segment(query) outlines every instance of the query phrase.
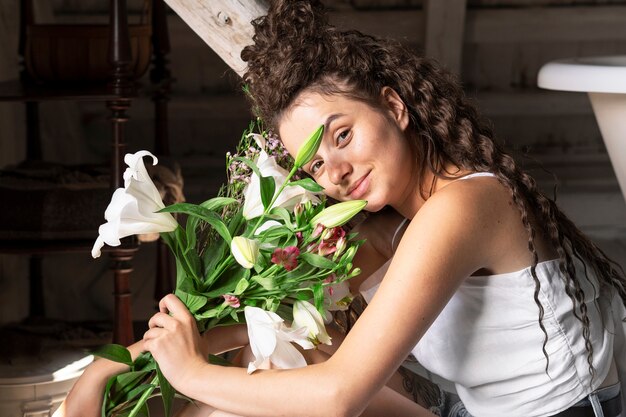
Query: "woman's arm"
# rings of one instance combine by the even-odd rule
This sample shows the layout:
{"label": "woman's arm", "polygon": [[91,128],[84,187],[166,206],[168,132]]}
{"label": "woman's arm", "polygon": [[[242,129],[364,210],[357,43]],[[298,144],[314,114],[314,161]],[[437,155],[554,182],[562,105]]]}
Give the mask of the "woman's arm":
{"label": "woman's arm", "polygon": [[[128,370],[126,365],[104,359],[98,359],[87,367],[69,393],[66,399],[55,413],[53,417],[70,417],[99,416],[101,407],[104,389],[109,378]],[[213,354],[219,354],[242,347],[248,343],[247,332],[245,324],[226,327],[219,327],[207,332],[202,336],[201,351]],[[143,340],[128,347],[133,361],[143,350]]]}
{"label": "woman's arm", "polygon": [[[109,378],[120,373],[127,371],[129,366],[101,358],[96,360],[88,366],[74,385],[66,398],[54,415],[54,417],[80,417],[91,416],[95,417],[100,416],[104,390]],[[143,339],[128,347],[133,361],[143,350]]]}
{"label": "woman's arm", "polygon": [[408,228],[386,276],[375,297],[337,351],[327,362],[293,370],[268,370],[249,375],[242,369],[216,367],[208,364],[197,354],[196,341],[199,337],[191,316],[181,302],[172,296],[165,298],[160,306],[172,316],[162,313],[151,319],[151,330],[145,334],[146,348],[152,352],[167,377],[180,392],[222,410],[247,416],[304,415],[359,415],[392,375],[434,320],[464,278],[486,265],[491,248],[489,238],[499,220],[487,195],[475,196],[441,191],[434,196],[421,209]]}

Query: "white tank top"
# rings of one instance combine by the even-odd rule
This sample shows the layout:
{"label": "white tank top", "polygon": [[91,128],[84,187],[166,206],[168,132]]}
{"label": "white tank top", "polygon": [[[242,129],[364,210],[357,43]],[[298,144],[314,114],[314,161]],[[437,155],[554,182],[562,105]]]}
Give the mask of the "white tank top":
{"label": "white tank top", "polygon": [[[547,350],[550,361],[546,374],[546,359],[542,350],[544,335],[538,324],[538,308],[534,301],[535,284],[529,268],[509,273],[487,276],[470,276],[464,281],[412,352],[422,366],[435,375],[433,380],[447,390],[455,390],[472,416],[524,416],[529,417],[550,416],[570,407],[599,386],[607,375],[614,355],[617,363],[623,385],[626,381],[626,324],[620,320],[626,316],[626,311],[618,295],[606,292],[597,295],[592,286],[599,287],[590,267],[588,271],[592,283],[582,279],[590,321],[591,340],[594,352],[593,361],[597,376],[592,383],[588,368],[587,357],[581,323],[572,314],[572,303],[565,291],[557,260],[538,263],[536,273],[541,285],[539,297],[544,308],[543,323],[548,334]],[[362,283],[361,292],[368,303],[372,299],[391,261]],[[577,261],[576,266],[577,273],[584,275],[584,266]],[[490,173],[479,173],[461,179],[482,176]]]}

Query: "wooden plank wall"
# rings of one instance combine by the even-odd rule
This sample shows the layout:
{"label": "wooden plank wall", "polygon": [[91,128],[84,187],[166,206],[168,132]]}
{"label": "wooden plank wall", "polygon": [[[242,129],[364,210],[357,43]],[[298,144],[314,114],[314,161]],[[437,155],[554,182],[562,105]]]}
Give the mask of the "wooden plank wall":
{"label": "wooden plank wall", "polygon": [[[432,0],[428,9],[423,7],[427,2],[412,0],[329,0],[332,22],[343,28],[353,28],[377,35],[399,39],[416,49],[438,58],[459,74],[468,93],[475,98],[480,107],[493,121],[498,135],[512,147],[531,150],[541,160],[554,164],[566,165],[562,160],[574,155],[586,155],[595,161],[603,159],[603,147],[588,100],[584,94],[551,92],[537,89],[536,73],[544,63],[553,59],[576,56],[626,53],[626,0],[601,0],[580,2],[575,0]],[[169,25],[172,45],[170,61],[176,80],[173,99],[170,103],[172,130],[183,137],[177,139],[177,150],[182,155],[208,155],[218,158],[237,140],[238,134],[249,118],[246,105],[238,86],[238,78],[178,15],[171,13]],[[151,128],[149,104],[135,103],[129,128],[145,139]],[[60,18],[78,21],[85,17],[86,3],[69,0],[55,0]],[[87,117],[87,129],[95,130],[98,117]],[[599,176],[606,176],[602,170],[597,170]],[[95,144],[95,150],[106,152]],[[607,184],[612,184],[611,178],[606,178]],[[88,112],[98,112],[93,107]]]}
{"label": "wooden plank wall", "polygon": [[[512,148],[530,150],[532,156],[558,175],[562,186],[559,200],[573,219],[587,231],[615,242],[602,247],[617,259],[626,260],[626,209],[604,149],[588,100],[584,94],[542,91],[536,87],[536,74],[542,64],[553,59],[577,56],[626,53],[626,0],[466,0],[465,11],[460,6],[462,0],[429,0],[452,7],[426,10],[424,0],[326,0],[332,9],[331,20],[342,28],[354,28],[373,34],[397,38],[419,51],[436,55],[459,73],[466,90],[492,120],[498,136]],[[172,49],[169,59],[172,72],[176,79],[169,107],[170,132],[173,152],[183,168],[188,201],[200,201],[215,193],[224,178],[224,153],[232,148],[250,119],[248,107],[238,86],[238,77],[177,14],[171,13],[168,20]],[[51,317],[90,319],[111,313],[109,298],[101,295],[110,293],[110,279],[106,266],[88,259],[64,258],[60,256],[46,262],[46,292]],[[109,116],[99,103],[81,103],[74,128],[82,135],[83,151],[79,160],[104,160],[109,148]],[[134,317],[148,318],[152,312],[153,247],[147,244],[136,259],[133,281]],[[0,258],[0,279],[0,287],[7,302],[0,314],[0,321],[19,319],[25,313],[23,300],[26,296],[25,278]],[[129,151],[152,147],[153,109],[150,100],[135,100],[131,107],[128,125]],[[55,21],[80,22],[106,20],[106,3],[101,0],[49,0],[56,12]],[[66,304],[67,287],[81,294],[80,303]],[[536,170],[544,188],[550,192],[552,183],[548,176]],[[61,126],[43,131],[47,136],[69,131]],[[143,0],[128,0],[132,10],[139,11]],[[67,268],[77,271],[75,282],[67,282]],[[69,155],[76,150],[57,151],[58,155]],[[55,109],[48,106],[41,111],[53,114]],[[60,142],[43,138],[50,146]],[[456,30],[441,30],[450,23]],[[3,141],[20,139],[8,137],[6,130]],[[4,21],[11,21],[11,16],[3,16]],[[203,0],[206,5],[217,0]],[[445,16],[454,11],[451,20]],[[449,49],[452,58],[445,58]],[[426,24],[428,14],[431,26]]]}

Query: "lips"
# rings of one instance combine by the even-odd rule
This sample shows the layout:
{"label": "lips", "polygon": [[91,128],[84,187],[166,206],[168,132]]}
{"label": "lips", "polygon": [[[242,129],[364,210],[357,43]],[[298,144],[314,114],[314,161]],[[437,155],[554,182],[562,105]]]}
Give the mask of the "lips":
{"label": "lips", "polygon": [[350,198],[354,199],[358,199],[368,190],[369,182],[369,176],[370,172],[369,172],[363,176],[352,185],[348,190],[347,194]]}

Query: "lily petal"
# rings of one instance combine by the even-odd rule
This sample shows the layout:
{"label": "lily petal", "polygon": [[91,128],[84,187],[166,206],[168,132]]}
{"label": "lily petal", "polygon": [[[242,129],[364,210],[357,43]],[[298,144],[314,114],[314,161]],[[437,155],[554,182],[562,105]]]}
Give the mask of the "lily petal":
{"label": "lily petal", "polygon": [[125,161],[130,165],[124,175],[125,187],[115,190],[104,215],[106,222],[99,227],[99,235],[92,249],[92,256],[97,257],[101,255],[101,249],[105,243],[110,246],[120,246],[120,239],[131,235],[159,233],[173,231],[178,227],[178,223],[170,213],[158,213],[164,206],[159,193],[149,176],[142,160],[142,156],[151,156],[155,162],[157,160],[149,151],[141,151],[134,154],[126,154]]}
{"label": "lily petal", "polygon": [[[260,186],[260,179],[256,174],[252,174],[250,182],[244,190],[244,201],[243,214],[246,219],[251,219],[260,216],[264,211],[261,199]],[[299,186],[290,186],[285,188],[277,198],[272,207],[282,207],[288,210],[293,210],[296,204],[310,201],[317,204],[321,200],[314,194]],[[256,161],[257,167],[263,176],[270,176],[274,178],[276,185],[276,193],[286,180],[289,173],[277,164],[275,157],[269,157],[266,152],[262,151]]]}
{"label": "lily petal", "polygon": [[250,270],[256,262],[259,255],[259,244],[254,240],[246,238],[242,236],[235,236],[231,242],[231,252],[236,261],[243,267]]}
{"label": "lily petal", "polygon": [[288,368],[305,366],[306,362],[301,353],[289,343],[293,341],[297,343],[307,345],[311,343],[306,339],[306,334],[300,329],[294,331],[285,325],[282,318],[275,313],[255,307],[245,306],[244,313],[248,329],[249,342],[256,360],[248,364],[248,373],[252,373],[268,360],[276,366],[280,368]]}

